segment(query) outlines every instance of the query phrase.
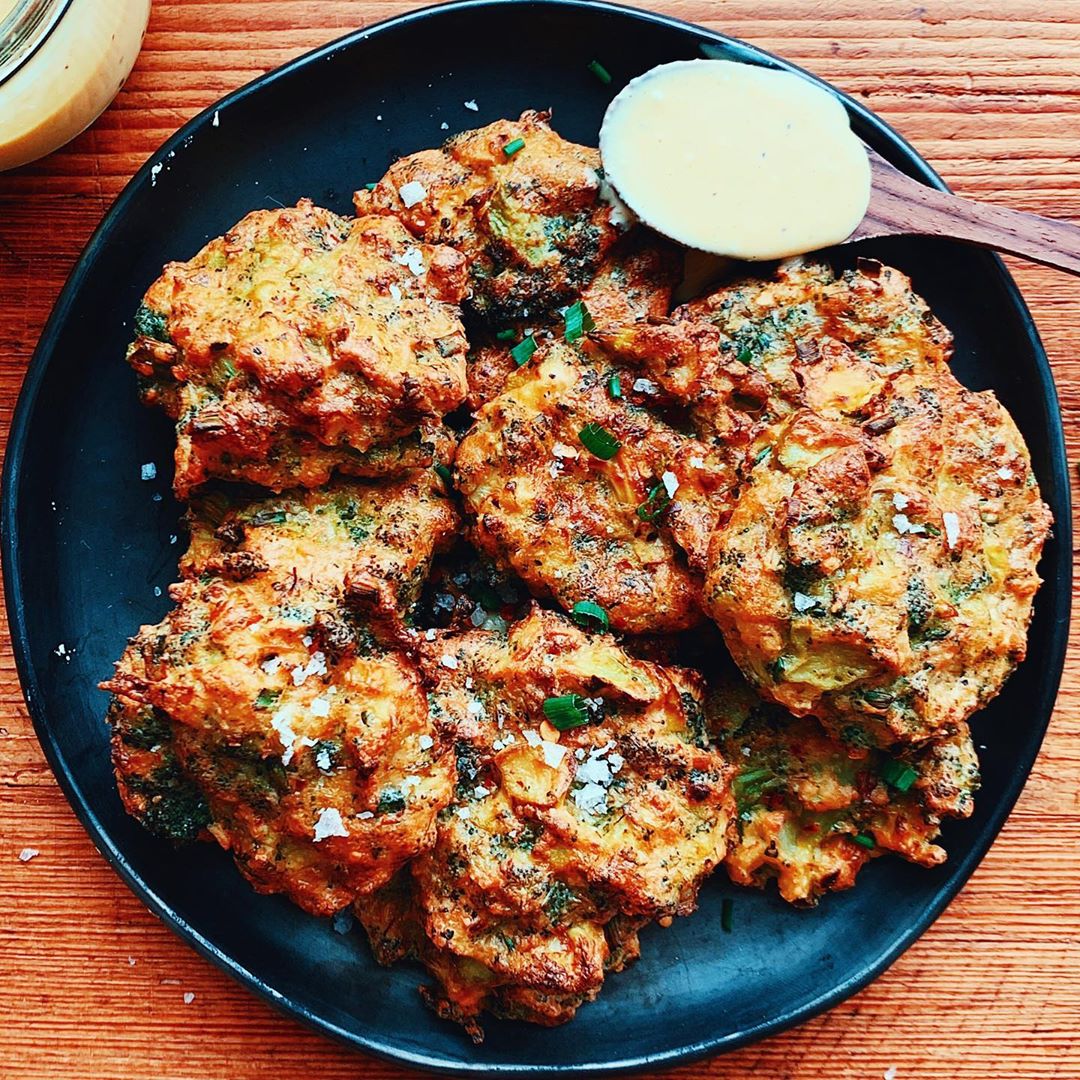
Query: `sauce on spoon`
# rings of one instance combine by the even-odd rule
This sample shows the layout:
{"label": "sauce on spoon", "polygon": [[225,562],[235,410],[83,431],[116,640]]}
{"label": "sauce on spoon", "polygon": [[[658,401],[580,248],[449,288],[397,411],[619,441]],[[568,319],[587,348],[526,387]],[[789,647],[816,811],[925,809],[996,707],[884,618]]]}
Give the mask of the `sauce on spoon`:
{"label": "sauce on spoon", "polygon": [[599,142],[606,174],[622,199],[648,225],[680,243],[703,251],[750,260],[772,259],[814,250],[845,240],[864,217],[870,198],[871,171],[864,146],[850,129],[847,113],[839,100],[798,75],[728,61],[692,60],[664,64],[631,81],[608,106]]}

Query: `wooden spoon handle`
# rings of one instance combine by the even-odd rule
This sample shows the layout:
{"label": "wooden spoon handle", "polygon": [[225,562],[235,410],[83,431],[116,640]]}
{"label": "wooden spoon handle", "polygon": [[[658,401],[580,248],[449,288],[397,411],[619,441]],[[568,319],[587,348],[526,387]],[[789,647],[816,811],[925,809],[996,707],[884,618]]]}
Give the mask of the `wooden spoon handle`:
{"label": "wooden spoon handle", "polygon": [[873,151],[868,151],[872,168],[872,193],[867,213],[849,240],[895,234],[909,234],[947,237],[999,250],[1080,275],[1080,227],[1064,221],[969,200],[930,188],[901,173]]}

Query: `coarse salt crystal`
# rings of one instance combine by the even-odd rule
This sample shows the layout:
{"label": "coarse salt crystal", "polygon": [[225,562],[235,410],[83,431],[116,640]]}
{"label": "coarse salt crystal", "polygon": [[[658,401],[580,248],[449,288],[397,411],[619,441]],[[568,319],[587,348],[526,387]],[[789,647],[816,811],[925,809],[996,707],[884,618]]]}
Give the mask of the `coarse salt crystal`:
{"label": "coarse salt crystal", "polygon": [[799,612],[805,612],[819,605],[819,600],[800,592],[795,592],[793,596],[793,601],[795,609]]}
{"label": "coarse salt crystal", "polygon": [[549,474],[553,480],[558,478],[563,472],[563,465],[562,461],[558,459],[555,459],[550,462],[548,469]]}
{"label": "coarse salt crystal", "polygon": [[943,512],[942,519],[946,536],[946,542],[949,549],[954,549],[957,545],[960,535],[960,524],[958,515],[953,512]]}
{"label": "coarse salt crystal", "polygon": [[896,1080],[898,1071],[896,1066],[889,1066],[883,1074],[883,1080]]}
{"label": "coarse salt crystal", "polygon": [[926,531],[925,526],[911,522],[906,515],[902,514],[897,514],[892,517],[892,523],[897,532],[902,535],[907,534],[924,534]]}
{"label": "coarse salt crystal", "polygon": [[552,453],[555,457],[562,458],[575,459],[579,457],[579,452],[574,448],[560,441],[555,443],[552,448]]}
{"label": "coarse salt crystal", "polygon": [[343,935],[349,933],[354,924],[354,917],[351,911],[347,908],[340,910],[332,916],[332,927],[335,932]]}
{"label": "coarse salt crystal", "polygon": [[652,395],[656,393],[658,388],[656,383],[646,378],[637,378],[633,384],[633,391]]}
{"label": "coarse salt crystal", "polygon": [[558,768],[567,752],[565,747],[558,743],[543,741],[542,753],[545,763],[552,768]]}
{"label": "coarse salt crystal", "polygon": [[679,480],[673,472],[669,471],[665,471],[662,475],[661,479],[669,498],[673,498],[679,486]]}
{"label": "coarse salt crystal", "polygon": [[1000,479],[1007,480],[1012,479],[1014,475],[1013,470],[1007,467],[1002,467],[997,470],[997,474]]}
{"label": "coarse salt crystal", "polygon": [[271,726],[278,736],[283,749],[282,763],[287,766],[291,761],[294,755],[294,747],[298,737],[291,725],[295,714],[295,706],[288,704],[276,711],[271,717]]}
{"label": "coarse salt crystal", "polygon": [[314,825],[313,835],[315,842],[319,842],[328,837],[345,837],[349,835],[340,814],[339,810],[333,807],[329,807],[321,809]]}
{"label": "coarse salt crystal", "polygon": [[469,819],[471,816],[471,811],[469,807],[462,806],[455,811],[457,816],[462,819]]}
{"label": "coarse salt crystal", "polygon": [[330,702],[326,699],[321,697],[317,697],[311,701],[310,712],[314,717],[327,717],[330,713]]}
{"label": "coarse salt crystal", "polygon": [[330,754],[326,748],[323,748],[318,751],[315,758],[317,766],[320,770],[326,772],[330,770],[332,766],[332,762]]}
{"label": "coarse salt crystal", "polygon": [[430,628],[425,631],[425,638],[427,641],[431,641],[435,640],[436,632],[434,628]]}
{"label": "coarse salt crystal", "polygon": [[475,99],[471,99],[473,100],[468,100],[463,103],[465,108],[471,111],[477,112],[479,108],[478,104]]}
{"label": "coarse salt crystal", "polygon": [[449,130],[449,124],[445,121],[440,124],[440,129],[443,130]]}
{"label": "coarse salt crystal", "polygon": [[434,739],[429,735],[424,734],[419,736],[418,743],[421,750],[426,751],[430,749],[434,746]]}
{"label": "coarse salt crystal", "polygon": [[140,476],[141,480],[146,481],[154,480],[157,475],[157,471],[156,464],[152,462],[141,464],[140,471]]}
{"label": "coarse salt crystal", "polygon": [[468,702],[467,706],[467,710],[470,715],[477,716],[484,715],[485,711],[483,704],[479,700],[473,699]]}
{"label": "coarse salt crystal", "polygon": [[440,659],[441,666],[451,670],[456,670],[458,667],[458,661],[456,657],[445,652]]}
{"label": "coarse salt crystal", "polygon": [[539,747],[543,741],[539,733],[533,730],[525,730],[522,733],[527,744],[531,747]]}
{"label": "coarse salt crystal", "polygon": [[133,967],[137,964],[136,958],[132,956],[127,956],[128,965]]}
{"label": "coarse salt crystal", "polygon": [[488,788],[482,785],[477,785],[473,790],[473,796],[478,799],[486,798],[491,792]]}
{"label": "coarse salt crystal", "polygon": [[219,110],[215,110],[212,120],[212,126],[216,128],[220,126],[220,114]]}
{"label": "coarse salt crystal", "polygon": [[571,793],[575,803],[580,810],[594,814],[599,814],[605,812],[607,808],[607,791],[599,785],[594,783],[588,783]]}
{"label": "coarse salt crystal", "polygon": [[467,676],[465,680],[465,685],[464,683],[466,689],[472,689],[474,684],[471,676]]}
{"label": "coarse salt crystal", "polygon": [[367,820],[371,819],[375,816],[373,811],[367,810],[359,812],[355,815],[358,819],[363,820]]}
{"label": "coarse salt crystal", "polygon": [[190,1005],[195,999],[195,993],[189,991],[183,994],[183,1001],[185,1005]]}
{"label": "coarse salt crystal", "polygon": [[400,303],[403,297],[401,290],[397,284],[391,283],[389,286],[389,292],[392,298],[396,303]]}
{"label": "coarse salt crystal", "polygon": [[283,662],[281,656],[273,656],[263,661],[260,665],[261,669],[267,674],[272,675],[276,673],[280,668]]}
{"label": "coarse salt crystal", "polygon": [[30,847],[26,847],[21,850],[18,857],[19,861],[24,862],[28,862],[40,854],[40,850]]}
{"label": "coarse salt crystal", "polygon": [[422,252],[417,248],[413,247],[408,249],[400,256],[394,257],[394,261],[400,265],[406,266],[413,274],[418,276],[424,273],[425,266]]}
{"label": "coarse salt crystal", "polygon": [[902,511],[909,505],[910,501],[908,497],[902,493],[898,492],[893,494],[893,504],[896,509]]}
{"label": "coarse salt crystal", "polygon": [[705,462],[700,456],[691,456],[688,461],[692,467],[701,469],[705,467]]}
{"label": "coarse salt crystal", "polygon": [[399,195],[405,207],[410,208],[425,199],[428,193],[425,187],[418,181],[410,181],[399,188]]}

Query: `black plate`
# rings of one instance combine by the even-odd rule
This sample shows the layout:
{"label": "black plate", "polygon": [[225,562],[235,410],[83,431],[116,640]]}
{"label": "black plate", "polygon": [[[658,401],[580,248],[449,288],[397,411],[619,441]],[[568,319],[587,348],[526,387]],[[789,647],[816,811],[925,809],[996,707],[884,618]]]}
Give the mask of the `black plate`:
{"label": "black plate", "polygon": [[[728,1049],[800,1021],[844,999],[885,969],[934,919],[964,883],[993,840],[1029,773],[1053,705],[1065,652],[1071,582],[1069,492],[1060,416],[1050,370],[1027,309],[998,259],[957,245],[923,240],[869,243],[866,250],[906,270],[956,336],[958,374],[970,387],[995,389],[1029,442],[1037,476],[1058,523],[1044,557],[1028,660],[975,725],[985,780],[973,819],[945,827],[949,864],[931,872],[886,857],[865,869],[855,890],[827,898],[815,912],[797,912],[769,893],[735,890],[717,876],[704,890],[699,914],[643,935],[643,958],[560,1030],[491,1021],[480,1049],[420,1005],[416,968],[378,969],[357,933],[346,938],[279,898],[257,897],[221,851],[206,845],[174,853],[124,816],[109,773],[103,694],[95,688],[138,625],[163,616],[179,550],[178,506],[170,498],[172,432],[166,420],[136,404],[134,377],[121,360],[138,298],[168,258],[186,258],[253,207],[292,203],[302,195],[347,213],[352,188],[379,176],[393,156],[436,144],[451,133],[534,107],[553,106],[555,127],[566,137],[595,144],[602,113],[615,88],[656,63],[698,56],[703,43],[723,56],[774,66],[788,65],[750,47],[657,15],[570,0],[566,2],[469,2],[413,13],[343,39],[254,82],[188,124],[136,175],[97,230],[60,297],[29,369],[12,428],[4,477],[3,550],[8,609],[20,676],[37,732],[62,787],[96,844],[148,906],[195,947],[273,1003],[358,1047],[409,1063],[454,1071],[631,1070]],[[859,135],[903,170],[939,187],[941,182],[904,141],[860,105],[844,97]],[[736,895],[734,932],[722,934],[718,910],[725,895]],[[585,68],[596,57],[613,72],[616,86],[604,87]],[[140,481],[140,464],[154,461],[158,479]]]}

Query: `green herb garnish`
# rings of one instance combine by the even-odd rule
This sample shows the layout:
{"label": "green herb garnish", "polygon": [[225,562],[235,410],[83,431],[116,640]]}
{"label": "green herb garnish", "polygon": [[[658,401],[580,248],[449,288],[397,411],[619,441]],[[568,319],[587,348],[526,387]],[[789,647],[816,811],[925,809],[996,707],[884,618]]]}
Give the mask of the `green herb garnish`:
{"label": "green herb garnish", "polygon": [[564,335],[567,342],[572,343],[582,337],[586,333],[595,329],[595,323],[584,302],[579,300],[567,308],[564,316],[565,326]]}
{"label": "green herb garnish", "polygon": [[543,704],[543,711],[548,721],[559,731],[565,731],[585,725],[589,722],[589,717],[584,700],[580,695],[573,694],[556,697],[548,697]]}
{"label": "green herb garnish", "polygon": [[907,792],[919,777],[919,773],[907,763],[889,759],[883,765],[880,771],[883,779],[896,790],[902,793]]}
{"label": "green herb garnish", "polygon": [[496,339],[500,341],[507,341],[514,340],[517,336],[517,332],[513,329],[504,329],[496,333]]}
{"label": "green herb garnish", "polygon": [[579,431],[579,439],[589,452],[601,460],[609,460],[615,456],[621,447],[620,441],[600,425],[594,422],[586,425]]}
{"label": "green herb garnish", "polygon": [[452,486],[452,473],[449,467],[442,463],[436,463],[433,467],[436,473],[448,486]]}
{"label": "green herb garnish", "polygon": [[570,616],[575,623],[586,629],[597,628],[606,632],[610,626],[608,614],[602,606],[590,601],[581,601],[574,604],[570,611]]}
{"label": "green herb garnish", "polygon": [[599,81],[605,85],[610,85],[612,81],[612,77],[609,71],[598,61],[594,59],[587,65],[588,69]]}
{"label": "green herb garnish", "polygon": [[853,841],[863,847],[869,849],[874,849],[877,845],[873,837],[866,833],[859,833],[852,836]]}
{"label": "green herb garnish", "polygon": [[525,147],[525,141],[521,138],[517,138],[504,145],[503,151],[507,158],[512,157]]}
{"label": "green herb garnish", "polygon": [[610,397],[616,400],[621,399],[622,393],[621,380],[618,373],[611,375],[608,381],[608,392]]}
{"label": "green herb garnish", "polygon": [[537,349],[537,344],[533,336],[529,335],[510,350],[512,358],[519,368],[529,361]]}
{"label": "green herb garnish", "polygon": [[671,498],[664,483],[661,482],[650,488],[645,501],[636,508],[637,516],[643,521],[652,523],[656,521],[671,502]]}

